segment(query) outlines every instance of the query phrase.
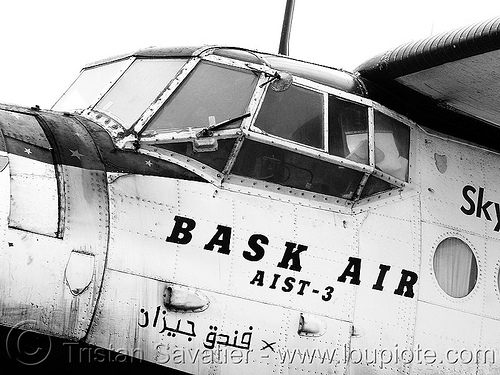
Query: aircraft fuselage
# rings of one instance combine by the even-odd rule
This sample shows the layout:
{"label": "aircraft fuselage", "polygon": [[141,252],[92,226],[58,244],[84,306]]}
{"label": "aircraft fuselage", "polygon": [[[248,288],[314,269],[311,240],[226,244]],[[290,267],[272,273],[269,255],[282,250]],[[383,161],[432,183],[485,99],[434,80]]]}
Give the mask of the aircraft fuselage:
{"label": "aircraft fuselage", "polygon": [[[282,58],[264,56],[271,63],[260,65],[257,53],[215,49],[199,51],[154,51],[131,56],[117,75],[132,73],[136,64],[160,63],[162,55],[171,72],[147,105],[133,117],[128,107],[117,108],[114,96],[128,74],[99,94],[88,108],[78,113],[34,109],[0,106],[0,317],[2,326],[25,329],[118,352],[176,370],[192,374],[275,373],[402,374],[498,372],[500,304],[498,240],[499,200],[493,167],[500,161],[497,153],[429,132],[416,123],[369,99],[357,78],[337,71],[331,76],[313,75]],[[228,74],[220,92],[194,90],[203,85],[215,90],[211,79],[221,80]],[[217,99],[238,102],[220,105],[226,116],[218,115]],[[197,130],[188,125],[206,119]],[[290,69],[291,81],[280,71]]]}

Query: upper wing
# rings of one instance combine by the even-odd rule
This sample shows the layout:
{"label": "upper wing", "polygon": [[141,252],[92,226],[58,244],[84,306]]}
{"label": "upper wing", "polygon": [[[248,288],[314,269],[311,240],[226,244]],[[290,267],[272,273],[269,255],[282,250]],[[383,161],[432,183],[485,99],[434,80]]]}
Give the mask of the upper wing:
{"label": "upper wing", "polygon": [[[491,132],[496,135],[497,143],[500,126],[500,17],[484,22],[403,45],[367,61],[355,70],[375,93],[376,100],[386,104],[396,104],[397,109],[409,112],[424,111],[429,112],[425,119],[427,126],[480,143],[486,142],[473,138],[479,138],[478,129],[484,138],[485,133]],[[439,120],[446,124],[434,124]]]}

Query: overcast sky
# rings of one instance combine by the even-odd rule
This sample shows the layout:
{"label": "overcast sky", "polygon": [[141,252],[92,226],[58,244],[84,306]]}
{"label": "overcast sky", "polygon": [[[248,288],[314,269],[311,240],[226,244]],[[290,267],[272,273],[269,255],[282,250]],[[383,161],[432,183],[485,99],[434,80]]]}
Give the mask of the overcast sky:
{"label": "overcast sky", "polygon": [[[50,108],[77,76],[83,66],[97,60],[151,46],[172,46],[212,44],[238,46],[277,54],[286,0],[142,0],[138,1],[98,0],[77,1],[73,0],[17,0],[3,3],[0,29],[2,52],[0,63],[0,102],[31,106],[38,104],[43,108]],[[370,57],[409,41],[416,40],[448,30],[500,16],[500,5],[497,1],[473,0],[421,0],[417,1],[393,0],[364,0],[354,1],[322,0],[296,0],[290,46],[290,56],[330,66],[351,70]]]}

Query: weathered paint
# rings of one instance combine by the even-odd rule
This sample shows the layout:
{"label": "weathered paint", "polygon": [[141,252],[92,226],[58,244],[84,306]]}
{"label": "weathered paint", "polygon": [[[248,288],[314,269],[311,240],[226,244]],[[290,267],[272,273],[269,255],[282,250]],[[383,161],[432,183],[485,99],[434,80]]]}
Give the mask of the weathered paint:
{"label": "weathered paint", "polygon": [[[118,149],[105,129],[90,120],[79,116],[4,106],[0,110],[0,324],[17,328],[29,323],[30,329],[120,352],[184,372],[202,374],[273,372],[285,373],[396,374],[498,372],[500,366],[493,360],[484,365],[455,356],[499,347],[500,313],[498,227],[500,194],[494,167],[499,161],[499,154],[433,135],[411,123],[410,178],[394,189],[346,204],[347,200],[233,175],[210,169],[200,160],[160,147]],[[437,282],[432,259],[438,244],[446,237],[460,238],[472,249],[479,271],[476,286],[465,298],[447,296]],[[23,180],[12,170],[25,172],[29,187],[52,186],[41,191],[48,196],[15,196]],[[43,142],[44,155],[36,157],[30,145]],[[34,141],[22,127],[27,124],[36,129]],[[362,170],[380,176],[372,164]],[[307,155],[305,145],[294,149]],[[286,140],[267,140],[283,146]],[[38,226],[25,226],[29,219]]]}

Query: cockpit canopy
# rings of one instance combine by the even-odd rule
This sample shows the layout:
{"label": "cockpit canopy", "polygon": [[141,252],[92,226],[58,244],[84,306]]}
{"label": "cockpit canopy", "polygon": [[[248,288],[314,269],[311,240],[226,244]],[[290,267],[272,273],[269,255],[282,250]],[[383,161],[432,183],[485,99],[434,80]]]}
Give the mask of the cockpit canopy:
{"label": "cockpit canopy", "polygon": [[363,86],[354,75],[344,72],[279,56],[269,55],[245,50],[213,47],[197,49],[145,50],[132,55],[108,60],[84,68],[79,77],[54,106],[53,110],[77,112],[111,128],[117,146],[124,147],[133,140],[138,152],[153,153],[158,157],[185,162],[187,158],[196,160],[205,174],[212,175],[221,182],[235,176],[242,180],[267,182],[264,186],[286,186],[288,192],[302,195],[306,192],[339,198],[336,202],[351,202],[404,186],[409,180],[410,124],[383,107],[365,98]]}

